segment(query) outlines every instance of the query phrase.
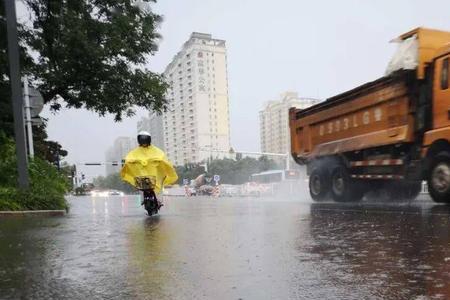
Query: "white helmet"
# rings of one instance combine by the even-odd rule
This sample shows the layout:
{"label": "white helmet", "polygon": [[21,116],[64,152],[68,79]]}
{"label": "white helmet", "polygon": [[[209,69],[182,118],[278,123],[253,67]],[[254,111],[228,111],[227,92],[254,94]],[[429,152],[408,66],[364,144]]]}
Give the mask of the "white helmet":
{"label": "white helmet", "polygon": [[137,136],[137,140],[139,145],[142,146],[147,146],[151,145],[151,134],[146,131],[140,131]]}

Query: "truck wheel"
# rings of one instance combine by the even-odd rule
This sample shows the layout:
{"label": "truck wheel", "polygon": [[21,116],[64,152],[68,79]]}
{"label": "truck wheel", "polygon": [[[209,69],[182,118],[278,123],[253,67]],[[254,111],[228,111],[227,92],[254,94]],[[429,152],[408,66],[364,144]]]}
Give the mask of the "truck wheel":
{"label": "truck wheel", "polygon": [[442,203],[450,203],[450,158],[449,154],[445,153],[439,153],[435,158],[432,163],[432,164],[427,182],[430,195],[435,202]]}
{"label": "truck wheel", "polygon": [[337,202],[344,202],[357,201],[361,200],[364,195],[364,191],[363,186],[351,178],[347,170],[344,166],[338,166],[332,171],[331,180],[331,194],[333,199]]}
{"label": "truck wheel", "polygon": [[310,194],[313,200],[316,201],[324,201],[330,189],[330,181],[328,173],[324,168],[315,168],[317,169],[313,170],[309,178],[309,188]]}

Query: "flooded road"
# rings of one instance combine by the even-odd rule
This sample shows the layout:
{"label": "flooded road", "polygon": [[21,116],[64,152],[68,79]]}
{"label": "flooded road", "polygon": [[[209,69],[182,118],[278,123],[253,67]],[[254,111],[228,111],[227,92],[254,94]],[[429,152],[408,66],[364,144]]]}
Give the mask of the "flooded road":
{"label": "flooded road", "polygon": [[67,216],[52,218],[16,218],[0,219],[0,299],[446,299],[450,298],[450,208],[425,201],[399,205],[361,203],[357,204],[313,203],[306,201],[294,201],[248,198],[168,198],[159,216],[147,217],[136,196],[100,198],[81,197],[71,198],[71,211]]}

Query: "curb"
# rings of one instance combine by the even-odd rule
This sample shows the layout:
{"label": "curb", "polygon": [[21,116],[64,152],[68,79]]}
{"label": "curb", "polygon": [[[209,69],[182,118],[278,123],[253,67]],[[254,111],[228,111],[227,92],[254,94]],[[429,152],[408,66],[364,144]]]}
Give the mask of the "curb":
{"label": "curb", "polygon": [[0,218],[3,217],[26,217],[37,216],[50,217],[63,216],[67,213],[66,212],[65,210],[33,210],[29,211],[0,211]]}

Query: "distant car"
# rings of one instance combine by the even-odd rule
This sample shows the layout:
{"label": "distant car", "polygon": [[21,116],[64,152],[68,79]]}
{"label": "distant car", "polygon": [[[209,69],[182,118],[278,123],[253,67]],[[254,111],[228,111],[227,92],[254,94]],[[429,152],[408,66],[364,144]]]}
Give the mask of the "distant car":
{"label": "distant car", "polygon": [[240,188],[240,187],[241,186],[235,185],[224,184],[220,186],[220,195],[222,196],[226,196],[230,197],[239,196]]}
{"label": "distant car", "polygon": [[90,192],[90,195],[94,197],[108,197],[109,195],[109,191],[101,190],[94,190]]}
{"label": "distant car", "polygon": [[96,190],[93,190],[89,192],[90,197],[91,196],[95,196],[94,197],[99,195],[100,191]]}
{"label": "distant car", "polygon": [[267,195],[271,193],[271,185],[269,184],[263,184],[255,182],[247,182],[241,186],[241,191],[242,195],[249,196],[256,196]]}
{"label": "distant car", "polygon": [[111,196],[124,196],[124,193],[120,191],[114,190],[110,190],[112,191],[109,191],[108,195]]}

